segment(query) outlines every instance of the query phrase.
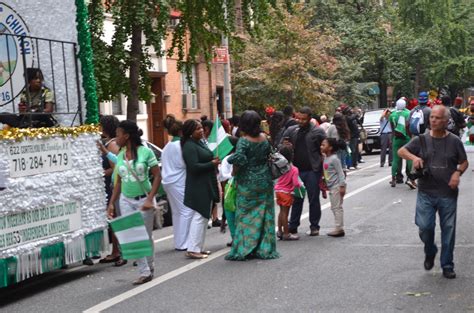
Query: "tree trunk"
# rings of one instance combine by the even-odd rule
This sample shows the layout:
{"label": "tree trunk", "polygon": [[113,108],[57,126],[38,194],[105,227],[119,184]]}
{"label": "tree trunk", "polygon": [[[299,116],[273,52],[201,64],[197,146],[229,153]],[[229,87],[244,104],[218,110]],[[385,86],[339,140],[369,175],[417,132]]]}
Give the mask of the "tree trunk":
{"label": "tree trunk", "polygon": [[421,66],[418,62],[416,65],[415,79],[414,86],[414,95],[417,99],[421,86],[421,81],[422,79],[421,75],[422,73]]}
{"label": "tree trunk", "polygon": [[130,58],[131,57],[129,72],[129,82],[130,92],[128,97],[127,106],[127,119],[136,122],[137,120],[137,115],[139,111],[139,75],[141,58],[142,50],[142,31],[141,27],[137,25],[133,25],[132,29],[131,48]]}
{"label": "tree trunk", "polygon": [[380,90],[379,101],[380,101],[379,106],[382,108],[390,107],[389,103],[388,105],[387,90],[387,83],[384,81],[382,80],[378,82]]}

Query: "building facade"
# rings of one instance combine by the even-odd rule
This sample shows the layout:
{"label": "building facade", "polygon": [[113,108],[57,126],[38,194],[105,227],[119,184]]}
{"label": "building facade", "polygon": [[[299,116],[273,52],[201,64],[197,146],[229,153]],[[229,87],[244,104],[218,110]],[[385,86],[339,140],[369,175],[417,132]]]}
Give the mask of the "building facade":
{"label": "building facade", "polygon": [[[210,119],[214,119],[220,113],[224,113],[224,64],[211,64],[209,72],[204,60],[200,60],[193,68],[193,79],[194,89],[189,85],[185,74],[177,70],[178,57],[158,57],[151,46],[150,53],[152,64],[149,73],[151,80],[151,100],[146,103],[141,101],[139,105],[139,113],[137,117],[137,122],[144,133],[144,138],[162,148],[169,139],[162,123],[167,114],[172,114],[178,119],[183,121],[187,119],[198,119],[205,114]],[[114,114],[121,120],[126,119],[126,97],[120,96],[117,100],[100,103],[100,114]],[[113,19],[107,15],[104,25],[104,40],[111,45],[114,30]],[[179,12],[170,12],[170,34],[163,42],[163,49],[171,45],[173,26],[179,24]]]}

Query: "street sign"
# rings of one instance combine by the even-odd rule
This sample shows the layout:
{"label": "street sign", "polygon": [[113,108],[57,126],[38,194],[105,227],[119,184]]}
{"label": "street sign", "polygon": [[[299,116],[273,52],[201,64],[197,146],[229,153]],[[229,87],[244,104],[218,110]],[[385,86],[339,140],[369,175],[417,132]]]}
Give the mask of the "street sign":
{"label": "street sign", "polygon": [[212,62],[214,64],[227,64],[229,60],[228,49],[227,47],[217,47],[215,48],[214,49],[214,56]]}

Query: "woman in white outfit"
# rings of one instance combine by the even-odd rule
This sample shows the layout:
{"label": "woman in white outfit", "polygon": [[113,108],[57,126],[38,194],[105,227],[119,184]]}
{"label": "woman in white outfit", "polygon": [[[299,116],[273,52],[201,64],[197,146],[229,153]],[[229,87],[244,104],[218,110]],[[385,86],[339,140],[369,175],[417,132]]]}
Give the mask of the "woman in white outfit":
{"label": "woman in white outfit", "polygon": [[185,183],[186,179],[186,166],[182,157],[182,151],[180,143],[180,138],[182,134],[182,122],[176,120],[173,115],[168,115],[163,122],[164,126],[167,130],[169,135],[173,136],[172,141],[165,146],[162,152],[162,185],[167,195],[168,200],[172,210],[172,214],[175,250],[182,251],[188,250],[186,244],[188,236],[190,225],[194,211],[183,204],[184,200]]}

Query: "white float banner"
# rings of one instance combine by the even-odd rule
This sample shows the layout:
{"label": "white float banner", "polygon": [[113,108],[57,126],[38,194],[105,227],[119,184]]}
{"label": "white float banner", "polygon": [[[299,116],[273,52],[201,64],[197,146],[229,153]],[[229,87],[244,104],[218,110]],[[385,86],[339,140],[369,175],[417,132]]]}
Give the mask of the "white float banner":
{"label": "white float banner", "polygon": [[28,211],[9,214],[0,217],[0,249],[4,249],[53,236],[59,235],[80,229],[82,226],[80,203],[75,201],[65,203],[52,205],[35,209]]}
{"label": "white float banner", "polygon": [[60,138],[53,138],[49,139],[27,140],[21,142],[9,144],[7,150],[9,159],[10,177],[20,177],[53,172],[68,170],[72,168],[71,155],[71,142]]}

